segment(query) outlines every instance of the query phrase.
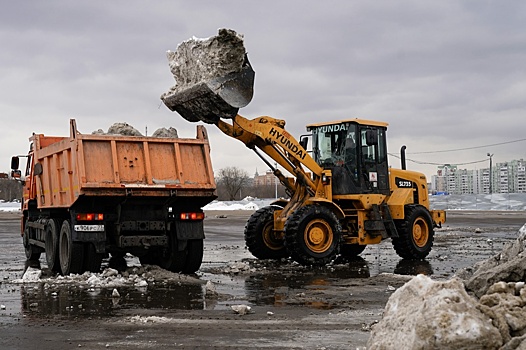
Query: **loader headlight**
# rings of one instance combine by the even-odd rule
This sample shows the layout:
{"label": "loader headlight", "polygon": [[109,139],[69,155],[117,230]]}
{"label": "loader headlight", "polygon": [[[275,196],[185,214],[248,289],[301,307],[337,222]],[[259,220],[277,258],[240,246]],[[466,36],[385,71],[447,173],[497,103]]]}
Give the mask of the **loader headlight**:
{"label": "loader headlight", "polygon": [[322,178],[322,182],[325,186],[326,185],[329,183],[329,177],[328,179],[327,175],[323,174],[321,180]]}

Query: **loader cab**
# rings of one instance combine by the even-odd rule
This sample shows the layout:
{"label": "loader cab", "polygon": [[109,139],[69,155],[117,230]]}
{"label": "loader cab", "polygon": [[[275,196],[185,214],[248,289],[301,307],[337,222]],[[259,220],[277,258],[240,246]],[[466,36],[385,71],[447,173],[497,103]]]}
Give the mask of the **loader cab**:
{"label": "loader cab", "polygon": [[332,170],[332,187],[333,195],[362,194],[366,193],[389,194],[389,187],[386,136],[387,123],[355,119],[341,121],[308,125],[307,130],[312,132],[313,142],[312,151],[314,160],[323,168]]}

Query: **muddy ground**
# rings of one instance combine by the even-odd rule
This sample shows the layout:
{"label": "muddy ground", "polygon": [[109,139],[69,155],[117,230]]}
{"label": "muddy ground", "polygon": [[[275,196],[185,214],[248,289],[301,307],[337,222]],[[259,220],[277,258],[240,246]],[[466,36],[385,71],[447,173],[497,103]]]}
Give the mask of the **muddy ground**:
{"label": "muddy ground", "polygon": [[[349,263],[339,263],[323,268],[305,268],[289,261],[276,263],[255,261],[244,247],[243,228],[250,212],[241,211],[208,212],[205,221],[205,252],[203,265],[197,275],[190,277],[159,273],[156,269],[142,268],[135,257],[126,257],[127,269],[121,273],[128,278],[140,276],[148,281],[147,287],[130,284],[116,287],[91,286],[79,280],[64,281],[59,277],[49,277],[44,256],[32,267],[41,269],[44,275],[39,283],[18,283],[27,266],[19,233],[19,222],[16,214],[0,213],[0,349],[69,349],[82,347],[90,349],[181,348],[244,349],[249,346],[270,349],[293,348],[324,349],[359,348],[365,346],[371,325],[381,318],[388,297],[416,273],[425,273],[438,280],[450,278],[459,268],[472,265],[500,251],[505,243],[516,238],[518,229],[526,222],[525,212],[449,211],[447,224],[436,232],[434,249],[426,261],[411,262],[398,259],[389,241],[367,248],[360,259]],[[234,314],[231,305],[250,305],[252,311],[245,315]],[[116,261],[104,260],[103,268],[118,267]],[[216,295],[205,284],[208,280],[214,283]],[[113,289],[117,289],[121,297],[112,297]]]}

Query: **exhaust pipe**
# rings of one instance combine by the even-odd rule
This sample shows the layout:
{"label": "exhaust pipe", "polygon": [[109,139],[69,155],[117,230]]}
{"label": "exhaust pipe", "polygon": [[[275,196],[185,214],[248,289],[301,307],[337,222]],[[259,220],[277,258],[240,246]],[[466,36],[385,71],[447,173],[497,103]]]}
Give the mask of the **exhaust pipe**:
{"label": "exhaust pipe", "polygon": [[400,152],[401,158],[401,166],[402,170],[406,170],[406,157],[405,155],[406,147],[404,144],[401,148]]}

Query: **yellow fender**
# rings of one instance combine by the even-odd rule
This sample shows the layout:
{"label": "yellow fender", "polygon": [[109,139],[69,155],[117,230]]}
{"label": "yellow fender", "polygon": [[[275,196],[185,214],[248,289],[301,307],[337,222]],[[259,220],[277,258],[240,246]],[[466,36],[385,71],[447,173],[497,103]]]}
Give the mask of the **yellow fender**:
{"label": "yellow fender", "polygon": [[387,202],[393,219],[404,219],[405,215],[405,205],[413,203],[413,188],[398,188],[394,189]]}
{"label": "yellow fender", "polygon": [[319,204],[329,208],[330,209],[334,212],[338,219],[342,219],[346,216],[345,215],[344,211],[336,204],[332,201],[322,198],[319,197],[315,198],[310,198],[306,201],[305,205]]}

